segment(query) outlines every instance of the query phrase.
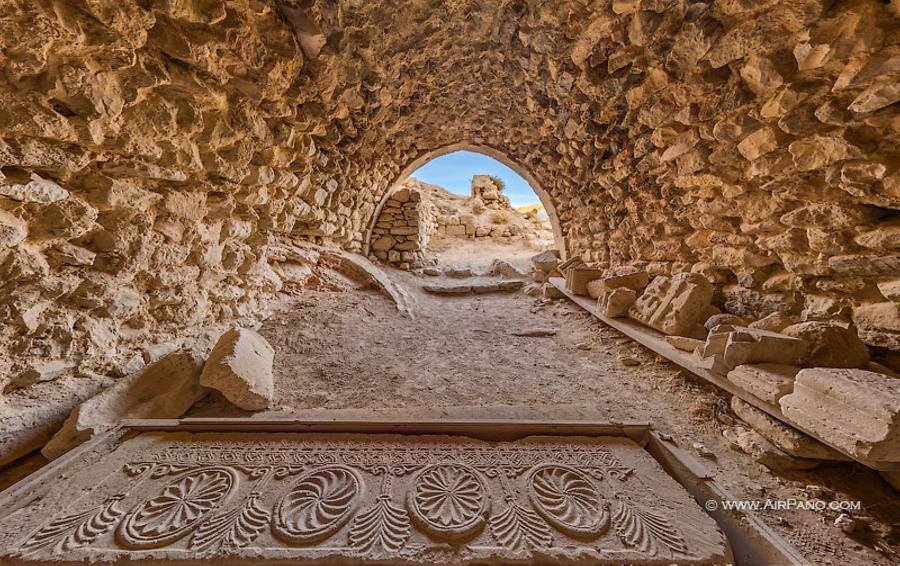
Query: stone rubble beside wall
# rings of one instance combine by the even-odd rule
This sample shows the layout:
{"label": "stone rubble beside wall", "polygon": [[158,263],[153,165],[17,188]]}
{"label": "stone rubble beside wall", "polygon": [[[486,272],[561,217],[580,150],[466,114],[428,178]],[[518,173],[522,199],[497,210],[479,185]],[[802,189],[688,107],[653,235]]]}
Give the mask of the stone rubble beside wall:
{"label": "stone rubble beside wall", "polygon": [[854,321],[867,345],[900,349],[900,179],[897,3],[874,0],[782,0],[695,2],[680,0],[563,0],[547,3],[453,0],[437,3],[356,3],[351,10],[325,0],[213,0],[197,3],[96,0],[5,2],[0,11],[0,228],[0,375],[15,377],[32,362],[74,359],[92,371],[112,372],[155,339],[258,315],[283,284],[268,262],[271,243],[284,235],[361,251],[376,207],[408,163],[458,141],[491,148],[532,173],[554,204],[568,253],[601,266],[640,265],[653,276],[694,271],[720,287],[726,311],[757,317],[776,311]]}

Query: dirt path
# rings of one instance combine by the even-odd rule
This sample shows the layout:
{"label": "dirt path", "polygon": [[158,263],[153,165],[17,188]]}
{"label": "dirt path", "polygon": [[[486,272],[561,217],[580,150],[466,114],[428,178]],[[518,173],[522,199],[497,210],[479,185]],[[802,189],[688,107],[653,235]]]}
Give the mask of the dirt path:
{"label": "dirt path", "polygon": [[[515,406],[518,414],[534,414],[542,418],[581,409],[611,421],[643,420],[671,436],[683,447],[696,455],[707,450],[715,456],[700,459],[717,473],[719,480],[739,498],[759,500],[808,497],[807,485],[813,483],[833,489],[837,500],[861,500],[871,525],[854,539],[832,525],[838,512],[768,511],[760,514],[811,559],[824,563],[892,564],[892,558],[873,549],[880,545],[896,559],[898,535],[889,524],[897,522],[896,495],[876,474],[858,465],[842,464],[788,478],[775,476],[750,458],[727,447],[720,430],[734,422],[725,396],[599,322],[568,301],[544,302],[521,293],[451,297],[428,295],[418,287],[428,278],[392,271],[390,275],[409,289],[414,301],[415,319],[403,318],[389,301],[372,291],[353,293],[306,292],[299,298],[285,299],[282,308],[259,329],[275,348],[276,411],[288,413],[310,409],[433,409],[467,406]],[[244,414],[214,395],[191,412],[195,416]],[[538,328],[558,330],[553,337],[513,337],[513,331]],[[475,262],[479,267],[487,264],[482,256]],[[626,357],[640,365],[625,366]],[[444,261],[462,259],[453,253]]]}

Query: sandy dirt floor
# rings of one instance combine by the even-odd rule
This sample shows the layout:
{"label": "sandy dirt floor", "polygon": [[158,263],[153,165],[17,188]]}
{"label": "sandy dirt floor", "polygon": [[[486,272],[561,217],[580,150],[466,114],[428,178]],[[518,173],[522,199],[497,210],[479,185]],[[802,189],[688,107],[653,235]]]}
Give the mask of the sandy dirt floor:
{"label": "sandy dirt floor", "polygon": [[[814,499],[862,501],[862,510],[854,513],[861,531],[849,536],[833,525],[838,511],[770,510],[758,514],[811,560],[823,564],[890,564],[898,562],[898,496],[876,473],[856,464],[843,463],[778,477],[746,455],[731,450],[720,431],[734,422],[727,396],[609,328],[567,300],[545,301],[521,293],[450,297],[422,293],[420,285],[438,278],[393,271],[389,275],[408,289],[414,301],[415,319],[402,317],[388,300],[372,291],[343,293],[319,292],[285,299],[280,308],[259,330],[275,348],[276,410],[285,413],[316,409],[426,409],[470,407],[467,416],[491,416],[493,407],[516,407],[516,415],[569,416],[577,410],[612,421],[645,421],[671,437],[715,471],[719,481],[737,497],[750,500]],[[442,264],[466,262],[482,270],[500,249],[488,249],[477,255],[459,250],[443,253]],[[192,411],[192,416],[243,415],[219,396],[211,396]],[[513,337],[513,331],[538,328],[558,331],[551,337]],[[524,263],[533,250],[513,249],[507,254],[514,263]]]}

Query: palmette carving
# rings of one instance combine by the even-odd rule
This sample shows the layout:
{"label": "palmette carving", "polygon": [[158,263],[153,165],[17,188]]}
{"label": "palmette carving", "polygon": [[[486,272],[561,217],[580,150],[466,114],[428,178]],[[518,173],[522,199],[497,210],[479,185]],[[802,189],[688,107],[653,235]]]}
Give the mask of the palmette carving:
{"label": "palmette carving", "polygon": [[162,547],[183,537],[212,511],[217,508],[234,489],[238,480],[234,471],[226,467],[211,467],[185,473],[162,488],[159,493],[142,501],[136,507],[120,525],[116,537],[123,546],[137,549]]}
{"label": "palmette carving", "polygon": [[257,492],[252,492],[248,498],[232,509],[211,518],[199,526],[191,540],[190,547],[197,550],[205,550],[215,547],[230,547],[237,548],[244,547],[252,543],[266,527],[270,519],[270,512],[259,505]]}
{"label": "palmette carving", "polygon": [[390,495],[381,495],[373,506],[358,514],[353,521],[348,537],[348,541],[351,547],[361,552],[381,552],[385,553],[398,552],[406,543],[410,536],[410,520],[406,511],[392,504]]}
{"label": "palmette carving", "polygon": [[600,496],[588,477],[574,468],[556,464],[537,467],[528,477],[529,498],[536,511],[556,529],[570,536],[589,540],[597,538],[607,530],[609,525],[609,515],[606,502]]}
{"label": "palmette carving", "polygon": [[307,544],[323,540],[329,537],[342,527],[352,516],[358,504],[358,497],[364,486],[357,472],[346,466],[332,466],[314,470],[302,476],[277,504],[273,519],[273,531],[280,538],[290,543]]}
{"label": "palmette carving", "polygon": [[29,538],[19,549],[25,554],[42,548],[49,547],[59,551],[66,551],[88,545],[107,532],[119,519],[125,513],[118,507],[123,495],[116,495],[106,500],[99,509],[91,509],[52,520]]}
{"label": "palmette carving", "polygon": [[475,471],[465,466],[450,464],[431,466],[419,474],[412,490],[409,494],[409,506],[414,518],[423,530],[434,536],[453,539],[467,537],[482,528],[489,504],[486,487]]}
{"label": "palmette carving", "polygon": [[678,530],[662,515],[638,505],[620,499],[615,513],[612,518],[615,529],[620,538],[626,546],[636,548],[641,552],[653,556],[657,555],[661,545],[671,551],[686,554],[687,550],[684,539]]}
{"label": "palmette carving", "polygon": [[546,523],[534,512],[519,504],[511,496],[508,500],[508,506],[504,511],[490,518],[491,530],[497,542],[504,547],[514,550],[525,550],[532,548],[549,547],[552,541],[552,534]]}

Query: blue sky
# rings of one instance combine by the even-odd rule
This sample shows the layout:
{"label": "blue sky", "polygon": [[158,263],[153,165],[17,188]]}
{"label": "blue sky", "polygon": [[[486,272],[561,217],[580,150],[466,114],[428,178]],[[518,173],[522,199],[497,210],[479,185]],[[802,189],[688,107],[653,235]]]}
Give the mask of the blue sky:
{"label": "blue sky", "polygon": [[505,184],[504,194],[509,197],[512,205],[516,207],[538,203],[539,199],[529,186],[528,182],[511,169],[497,160],[481,154],[468,151],[458,151],[436,158],[413,172],[412,176],[423,182],[440,186],[455,194],[469,195],[472,177],[481,173],[501,178]]}

